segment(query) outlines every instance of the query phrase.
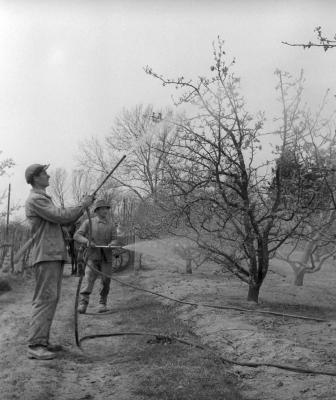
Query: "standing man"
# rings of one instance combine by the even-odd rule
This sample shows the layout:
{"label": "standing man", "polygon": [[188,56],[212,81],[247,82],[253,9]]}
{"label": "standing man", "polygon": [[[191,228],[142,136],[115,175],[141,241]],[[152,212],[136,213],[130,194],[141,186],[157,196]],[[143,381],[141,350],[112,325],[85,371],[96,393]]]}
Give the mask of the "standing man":
{"label": "standing man", "polygon": [[25,176],[27,183],[31,185],[32,189],[25,205],[26,216],[31,226],[31,231],[33,238],[31,253],[36,283],[32,306],[32,317],[28,342],[28,354],[30,358],[39,359],[51,359],[55,356],[54,352],[63,349],[58,345],[53,345],[49,343],[50,330],[60,295],[61,283],[64,263],[67,258],[66,246],[61,225],[75,222],[93,202],[93,196],[86,196],[78,207],[59,208],[54,205],[50,196],[46,194],[46,189],[49,185],[49,176],[46,171],[49,165],[33,164],[26,169]]}
{"label": "standing man", "polygon": [[101,286],[98,312],[103,312],[107,311],[107,299],[110,288],[111,279],[106,276],[100,274],[93,269],[96,269],[106,275],[111,276],[113,269],[112,260],[112,249],[101,248],[95,247],[100,245],[107,246],[117,245],[119,241],[117,237],[117,230],[115,224],[111,219],[109,213],[110,206],[102,200],[98,200],[94,207],[95,216],[92,220],[91,242],[89,239],[90,233],[90,227],[89,220],[84,221],[74,235],[74,239],[78,242],[90,247],[87,256],[87,267],[85,271],[85,281],[82,289],[80,293],[81,296],[78,311],[80,313],[85,313],[89,302],[89,298],[94,286],[95,281],[99,276],[101,280]]}

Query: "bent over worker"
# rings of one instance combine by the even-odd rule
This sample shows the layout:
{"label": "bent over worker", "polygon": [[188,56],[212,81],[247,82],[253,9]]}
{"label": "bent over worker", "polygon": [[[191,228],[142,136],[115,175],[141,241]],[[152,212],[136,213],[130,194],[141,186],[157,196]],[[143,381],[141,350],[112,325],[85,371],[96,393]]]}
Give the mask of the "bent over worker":
{"label": "bent over worker", "polygon": [[86,208],[92,204],[94,200],[93,196],[86,196],[77,207],[61,208],[55,206],[50,196],[46,193],[46,189],[49,185],[49,176],[46,171],[49,165],[33,164],[26,169],[25,174],[26,182],[31,185],[32,189],[25,204],[26,216],[31,226],[31,232],[33,236],[31,251],[32,263],[35,274],[35,288],[32,306],[32,315],[28,345],[28,354],[30,358],[41,359],[54,359],[54,351],[63,350],[61,345],[52,345],[49,341],[50,330],[54,317],[60,294],[64,262],[67,258],[66,246],[61,225],[74,222],[81,216]]}
{"label": "bent over worker", "polygon": [[[117,231],[115,223],[113,222],[109,213],[110,205],[102,200],[99,200],[95,203],[94,210],[95,215],[91,222],[91,241],[89,240],[90,234],[90,225],[89,220],[84,221],[74,235],[74,239],[78,242],[89,246],[87,256],[87,267],[85,271],[84,285],[80,293],[80,300],[78,310],[79,313],[85,313],[89,302],[90,295],[93,289],[95,281],[99,277],[101,281],[101,285],[98,312],[103,312],[107,311],[107,300],[110,289],[111,275],[113,270],[113,258],[112,249],[95,247],[100,246],[118,245],[121,239],[117,237]],[[103,272],[100,275],[98,271]]]}

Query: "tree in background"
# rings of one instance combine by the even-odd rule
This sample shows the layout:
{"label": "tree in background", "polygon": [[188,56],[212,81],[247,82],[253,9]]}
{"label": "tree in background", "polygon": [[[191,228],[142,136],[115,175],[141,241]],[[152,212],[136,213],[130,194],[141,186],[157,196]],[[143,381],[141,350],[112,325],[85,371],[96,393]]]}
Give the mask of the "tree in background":
{"label": "tree in background", "polygon": [[[122,155],[127,154],[126,158],[107,183],[105,187],[106,191],[113,191],[120,200],[115,209],[120,210],[127,203],[133,214],[132,227],[136,232],[137,236],[143,238],[155,237],[164,230],[165,225],[162,221],[163,216],[162,211],[167,203],[163,193],[167,178],[167,163],[173,164],[171,148],[177,138],[180,121],[182,117],[174,115],[171,109],[154,111],[152,106],[139,105],[130,110],[124,109],[115,120],[110,133],[103,141],[93,138],[81,144],[78,159],[83,170],[93,172],[97,176],[108,173]],[[162,120],[163,113],[167,117]]]}
{"label": "tree in background", "polygon": [[[296,232],[286,241],[286,247],[277,252],[277,258],[287,262],[293,269],[295,277],[294,283],[302,286],[305,273],[311,273],[319,271],[328,259],[333,255],[330,246],[332,239],[330,229],[335,218],[335,168],[333,158],[335,142],[335,133],[333,125],[333,114],[327,116],[325,110],[329,96],[329,91],[327,91],[316,113],[309,110],[302,100],[304,78],[303,71],[297,79],[292,78],[290,74],[280,71],[275,71],[279,82],[277,88],[280,94],[279,99],[282,107],[281,126],[279,131],[282,142],[277,148],[276,173],[280,175],[283,182],[283,206],[288,209],[292,209],[297,203],[306,212],[312,214],[301,225],[300,230]],[[297,209],[296,214],[301,215],[303,210]]]}
{"label": "tree in background", "polygon": [[[330,250],[331,244],[334,240],[334,236],[332,233],[332,229],[334,225],[335,215],[334,211],[332,211],[327,215],[320,214],[320,222],[321,230],[311,228],[310,231],[313,236],[307,241],[302,257],[294,259],[292,251],[285,255],[280,256],[282,260],[288,262],[293,268],[295,275],[295,284],[300,286],[303,284],[303,280],[305,273],[312,273],[320,270],[326,261],[333,255],[333,251]],[[331,38],[324,34],[321,26],[317,26],[314,30],[316,34],[316,41],[314,42],[310,41],[305,43],[291,43],[283,41],[282,43],[290,46],[301,47],[304,49],[310,49],[314,47],[321,48],[326,52],[328,50],[336,47],[336,34]],[[334,185],[330,186],[330,182],[326,180],[326,170],[324,170],[324,179],[330,191],[334,191]],[[329,178],[334,175],[333,173],[333,169],[327,171]],[[322,258],[318,255],[322,248],[325,252]],[[335,208],[336,203],[332,202]],[[331,149],[333,146],[331,143]]]}
{"label": "tree in background", "polygon": [[68,181],[68,175],[67,171],[63,168],[57,168],[50,172],[50,185],[48,189],[56,204],[64,209],[66,199],[69,189],[67,179]]}
{"label": "tree in background", "polygon": [[[6,255],[11,249],[12,243],[10,242],[12,235],[6,222],[3,219],[3,224],[0,219],[0,236],[1,240],[0,247],[0,269],[2,268],[4,259]],[[11,158],[8,158],[0,160],[0,177],[4,176],[8,171],[11,168],[15,165],[13,160]],[[9,192],[5,191],[0,194],[0,204],[2,207],[2,204],[7,197]],[[6,206],[0,213],[0,217],[6,218],[10,216],[7,216],[7,203]],[[2,286],[7,282],[0,281],[0,292]],[[2,153],[0,150],[0,156]],[[10,212],[14,209],[13,209],[8,211]]]}
{"label": "tree in background", "polygon": [[325,52],[328,50],[336,47],[336,36],[335,34],[333,38],[329,38],[323,34],[321,26],[319,26],[314,29],[316,33],[317,38],[317,42],[312,42],[310,41],[306,43],[290,43],[283,41],[282,43],[287,45],[290,46],[302,47],[304,49],[309,49],[313,47],[322,47]]}
{"label": "tree in background", "polygon": [[94,189],[94,177],[83,169],[76,169],[72,171],[71,178],[71,183],[70,187],[71,197],[75,204],[76,203],[80,202],[84,196],[88,194],[93,193]]}
{"label": "tree in background", "polygon": [[[10,158],[5,158],[7,159],[0,160],[0,177],[4,176],[8,171],[11,168],[15,165],[14,160]],[[7,198],[7,193],[6,191],[0,194],[0,205],[6,196]],[[2,151],[0,151],[0,156],[2,153]]]}
{"label": "tree in background", "polygon": [[[171,147],[172,160],[179,160],[175,165],[169,165],[170,197],[174,202],[177,222],[181,224],[185,233],[207,252],[212,260],[216,262],[248,284],[248,300],[257,302],[261,286],[268,272],[270,260],[281,246],[303,229],[315,213],[319,198],[314,191],[310,192],[299,190],[293,195],[289,190],[284,169],[283,159],[292,147],[292,135],[298,132],[307,140],[319,132],[309,124],[304,124],[298,119],[299,114],[290,112],[289,104],[293,103],[285,82],[281,82],[283,75],[279,74],[280,81],[278,89],[282,97],[288,101],[283,109],[280,126],[276,133],[282,135],[282,144],[279,148],[278,165],[272,160],[263,159],[261,155],[262,148],[264,119],[262,114],[253,116],[246,111],[244,100],[240,94],[239,80],[231,71],[234,60],[228,65],[222,39],[218,38],[218,44],[214,48],[214,65],[210,67],[211,77],[200,77],[195,81],[180,77],[176,79],[168,79],[154,72],[151,68],[147,67],[145,72],[161,81],[163,85],[173,85],[182,91],[177,104],[186,104],[195,111],[183,124],[180,128],[178,139]],[[302,182],[299,176],[293,176],[290,184],[299,188]],[[289,87],[295,83],[288,83]]]}
{"label": "tree in background", "polygon": [[[287,243],[287,247],[278,252],[276,257],[281,260],[286,262],[292,267],[295,277],[294,284],[302,287],[305,273],[314,273],[320,271],[327,261],[334,257],[335,253],[335,249],[334,245],[335,237],[336,204],[335,200],[336,186],[336,164],[334,158],[335,150],[330,143],[329,148],[325,151],[316,148],[315,152],[317,156],[316,165],[312,164],[305,166],[300,165],[299,172],[292,164],[292,170],[301,175],[302,184],[301,187],[302,192],[308,197],[310,193],[315,193],[316,199],[314,202],[315,206],[315,211],[307,221],[300,232],[292,237]],[[291,194],[295,196],[298,189],[292,185]]]}
{"label": "tree in background", "polygon": [[[8,169],[12,168],[15,164],[13,160],[14,159],[8,158],[7,159],[1,160],[0,163],[0,177],[7,173]],[[0,156],[2,154],[1,150],[0,152]]]}
{"label": "tree in background", "polygon": [[114,187],[121,187],[128,188],[141,200],[148,198],[158,200],[157,194],[165,178],[165,165],[170,153],[170,149],[176,137],[177,123],[173,121],[173,113],[169,110],[164,111],[170,117],[168,121],[158,124],[162,111],[155,113],[152,106],[140,105],[131,110],[124,109],[116,119],[109,135],[102,142],[95,138],[81,144],[79,159],[80,163],[83,168],[106,174],[121,155],[126,154],[126,158],[113,176]]}

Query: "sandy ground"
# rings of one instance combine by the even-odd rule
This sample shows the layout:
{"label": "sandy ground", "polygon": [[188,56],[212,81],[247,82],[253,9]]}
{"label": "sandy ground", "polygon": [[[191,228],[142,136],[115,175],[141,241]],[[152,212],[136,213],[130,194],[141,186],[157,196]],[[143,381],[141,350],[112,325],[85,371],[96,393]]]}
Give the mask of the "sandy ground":
{"label": "sandy ground", "polygon": [[[299,288],[292,285],[293,272],[288,268],[278,263],[273,265],[261,291],[260,302],[254,312],[248,313],[175,304],[180,318],[190,324],[202,343],[210,346],[219,355],[233,360],[275,363],[313,369],[317,371],[336,371],[336,292],[334,288],[336,281],[336,269],[331,265],[320,272],[306,276],[304,286]],[[136,399],[128,393],[131,386],[132,366],[127,363],[127,358],[120,359],[120,351],[127,343],[124,338],[114,339],[111,347],[98,346],[98,350],[88,343],[85,348],[85,355],[74,346],[73,325],[73,303],[75,288],[75,278],[65,276],[62,298],[53,329],[53,341],[65,343],[66,351],[55,361],[36,362],[27,358],[25,341],[29,322],[32,282],[14,283],[13,290],[0,296],[0,365],[1,399],[43,400],[48,399]],[[179,258],[168,256],[168,252],[161,257],[143,256],[144,269],[135,278],[131,271],[119,278],[135,281],[140,286],[175,298],[202,304],[212,304],[239,307],[252,308],[245,300],[248,291],[245,285],[221,272],[214,266],[205,265],[193,271],[192,275],[184,273],[184,262]],[[239,378],[241,392],[248,399],[261,400],[336,399],[336,377],[313,374],[302,374],[271,367],[253,368],[234,366],[233,370]],[[133,296],[135,291],[114,283],[115,308],[122,307],[125,299]],[[318,322],[257,313],[256,310],[271,310],[279,312],[322,318],[326,322]],[[89,319],[81,322],[81,333],[94,330],[94,322]],[[112,322],[108,318],[104,324],[118,325],[118,316]],[[170,301],[160,299],[164,304]]]}
{"label": "sandy ground", "polygon": [[[112,399],[126,400],[133,398],[129,393],[132,365],[125,363],[130,354],[120,357],[123,353],[125,338],[114,338],[106,344],[87,342],[82,351],[75,346],[73,310],[77,279],[69,276],[70,267],[69,265],[63,280],[62,296],[52,328],[51,342],[64,345],[65,351],[58,353],[56,360],[40,361],[27,359],[26,342],[31,310],[31,300],[33,289],[33,280],[26,279],[25,283],[12,281],[11,283],[13,290],[0,296],[0,349],[1,355],[0,364],[1,400],[39,400],[60,399],[71,400]],[[99,322],[97,327],[93,319],[85,316],[80,321],[80,332],[82,336],[86,333],[101,333],[101,328]],[[107,326],[107,331],[114,330],[122,318],[118,315],[113,315],[113,323],[110,318],[101,324]],[[123,309],[123,288],[115,288],[115,299],[121,299],[115,301],[115,308]],[[97,312],[92,306],[91,312]]]}
{"label": "sandy ground", "polygon": [[[199,307],[184,306],[180,307],[180,318],[193,322],[193,331],[201,338],[202,342],[216,349],[217,353],[226,358],[239,361],[275,363],[320,371],[332,371],[336,374],[336,268],[331,263],[318,273],[305,275],[304,287],[297,287],[293,285],[294,276],[291,268],[278,261],[273,262],[260,294],[260,304],[255,308],[246,300],[247,288],[245,284],[220,272],[215,266],[205,265],[195,270],[192,275],[182,274],[185,269],[182,262],[168,255],[167,244],[164,244],[166,257],[161,260],[161,268],[155,268],[147,273],[147,285],[151,284],[158,292],[184,300],[201,304],[211,304],[255,309],[255,312],[248,313]],[[246,398],[262,400],[336,399],[336,377],[317,374],[302,374],[271,367],[252,368],[235,366],[234,369],[241,379],[241,389]],[[324,319],[324,323],[256,312],[259,310],[267,310],[288,314]],[[176,272],[166,277],[168,269]],[[152,258],[151,264],[155,265],[156,258]]]}

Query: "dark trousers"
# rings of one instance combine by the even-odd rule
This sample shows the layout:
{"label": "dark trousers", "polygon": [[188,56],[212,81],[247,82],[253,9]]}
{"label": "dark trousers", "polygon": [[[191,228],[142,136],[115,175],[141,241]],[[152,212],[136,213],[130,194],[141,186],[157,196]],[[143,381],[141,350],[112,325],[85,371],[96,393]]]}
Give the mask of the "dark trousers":
{"label": "dark trousers", "polygon": [[110,289],[110,285],[111,279],[104,276],[93,270],[90,266],[91,266],[107,275],[111,275],[113,268],[112,262],[99,261],[95,260],[89,260],[86,267],[84,280],[83,287],[81,291],[80,303],[89,303],[89,298],[94,286],[96,279],[99,278],[101,283],[100,294],[100,298],[99,303],[106,305],[108,296]]}
{"label": "dark trousers", "polygon": [[30,327],[30,331],[28,341],[29,345],[42,345],[46,346],[49,342],[50,329],[53,321],[56,309],[60,296],[64,262],[62,261],[50,261],[46,262],[42,262],[34,265],[35,279],[35,288],[32,305],[32,315]]}

